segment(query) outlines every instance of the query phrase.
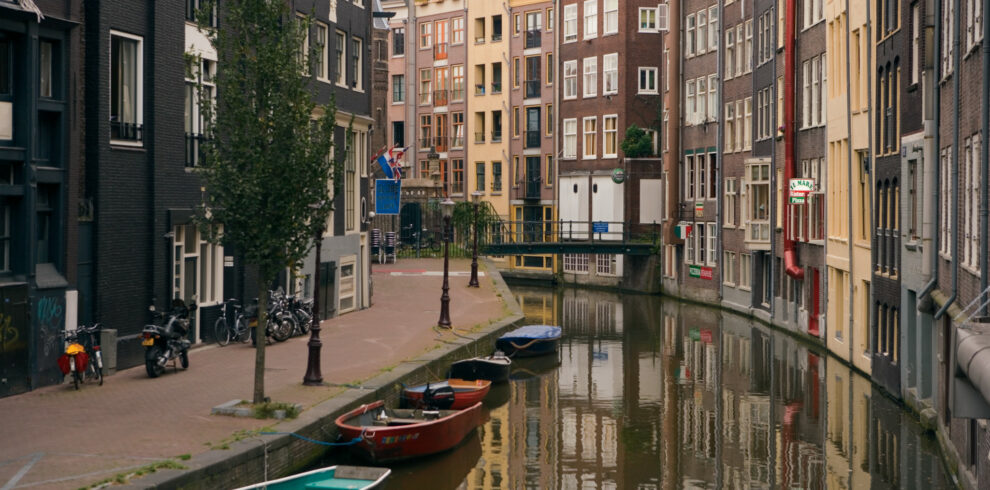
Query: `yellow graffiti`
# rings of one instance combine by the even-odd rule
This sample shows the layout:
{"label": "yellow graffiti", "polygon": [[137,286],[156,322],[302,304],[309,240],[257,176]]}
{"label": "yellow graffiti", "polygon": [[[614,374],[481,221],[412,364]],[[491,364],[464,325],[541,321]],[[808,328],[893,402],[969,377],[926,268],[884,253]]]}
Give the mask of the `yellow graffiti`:
{"label": "yellow graffiti", "polygon": [[22,349],[25,347],[19,336],[20,331],[12,326],[12,317],[0,313],[0,345],[4,351],[8,351]]}

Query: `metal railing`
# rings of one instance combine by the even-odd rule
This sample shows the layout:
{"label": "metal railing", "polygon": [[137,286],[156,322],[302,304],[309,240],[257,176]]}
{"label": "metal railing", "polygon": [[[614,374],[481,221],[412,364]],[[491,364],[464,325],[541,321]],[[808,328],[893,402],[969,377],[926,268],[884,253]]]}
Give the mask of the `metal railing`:
{"label": "metal railing", "polygon": [[533,148],[540,148],[540,130],[533,131],[527,130],[524,135],[524,148],[528,149]]}
{"label": "metal railing", "polygon": [[485,86],[482,82],[482,84],[476,84],[475,91],[475,95],[485,95]]}
{"label": "metal railing", "polygon": [[531,175],[526,177],[524,199],[541,199],[541,188],[542,180],[540,175]]}
{"label": "metal railing", "polygon": [[438,43],[434,45],[434,60],[444,60],[448,58],[448,54],[447,50],[448,44],[446,43]]}
{"label": "metal railing", "polygon": [[143,127],[141,124],[131,123],[126,123],[115,121],[111,121],[111,139],[119,140],[142,141],[143,139]]}
{"label": "metal railing", "polygon": [[533,48],[541,47],[542,43],[542,31],[533,29],[535,30],[527,30],[525,37],[525,49]]}
{"label": "metal railing", "polygon": [[525,98],[537,98],[541,96],[541,84],[539,80],[527,80],[524,82],[525,90]]}
{"label": "metal railing", "polygon": [[444,89],[442,90],[436,90],[433,92],[434,102],[434,106],[444,106],[448,105],[448,97],[449,91]]}
{"label": "metal railing", "polygon": [[484,143],[485,141],[485,133],[483,132],[475,132],[475,143]]}
{"label": "metal railing", "polygon": [[494,142],[501,142],[502,140],[502,131],[500,130],[493,130],[491,134],[491,141]]}
{"label": "metal railing", "polygon": [[540,245],[556,244],[563,245],[560,250],[572,245],[579,254],[580,247],[599,245],[606,246],[619,250],[630,250],[638,246],[638,253],[643,253],[644,248],[648,251],[659,242],[661,227],[657,224],[635,225],[629,222],[613,221],[523,221],[497,221],[485,229],[480,230],[479,242],[485,244],[485,248],[495,250],[499,247],[526,246],[534,246],[534,250]]}
{"label": "metal railing", "polygon": [[491,91],[493,94],[502,92],[502,86],[501,82],[493,82],[491,85]]}

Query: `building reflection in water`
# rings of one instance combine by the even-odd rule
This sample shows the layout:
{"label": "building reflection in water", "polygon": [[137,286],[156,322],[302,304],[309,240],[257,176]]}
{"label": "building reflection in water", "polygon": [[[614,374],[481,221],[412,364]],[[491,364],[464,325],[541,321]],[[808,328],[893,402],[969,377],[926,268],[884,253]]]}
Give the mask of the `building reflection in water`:
{"label": "building reflection in water", "polygon": [[564,331],[559,359],[515,359],[512,382],[492,392],[507,401],[489,408],[489,421],[479,430],[480,454],[460,488],[620,489],[747,488],[949,488],[935,445],[906,412],[873,388],[869,380],[787,336],[747,319],[706,308],[653,297],[564,288],[555,290],[514,287],[514,291],[530,323],[560,324]]}

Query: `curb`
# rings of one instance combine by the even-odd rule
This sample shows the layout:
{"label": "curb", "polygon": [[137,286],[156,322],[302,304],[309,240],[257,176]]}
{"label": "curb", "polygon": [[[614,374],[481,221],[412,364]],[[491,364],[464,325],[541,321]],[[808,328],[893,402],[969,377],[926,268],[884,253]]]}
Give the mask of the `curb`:
{"label": "curb", "polygon": [[[282,433],[293,433],[321,441],[334,441],[339,437],[333,420],[361,404],[367,404],[383,398],[388,403],[397,403],[402,385],[419,384],[433,378],[433,374],[446,372],[452,362],[475,355],[483,349],[490,350],[494,348],[494,341],[504,332],[517,325],[525,316],[495,265],[487,257],[482,260],[496,291],[510,311],[509,315],[475,333],[458,334],[458,342],[445,342],[443,347],[427,352],[415,359],[401,362],[397,367],[365,381],[358,387],[351,388],[303,412],[295,419],[281,422],[277,428]],[[329,449],[286,434],[272,435],[255,434],[232,443],[227,450],[213,449],[182,462],[186,470],[161,470],[116,488],[131,489],[152,489],[163,488],[200,489],[233,488],[291,475],[317,463]],[[215,407],[235,410],[237,400]]]}

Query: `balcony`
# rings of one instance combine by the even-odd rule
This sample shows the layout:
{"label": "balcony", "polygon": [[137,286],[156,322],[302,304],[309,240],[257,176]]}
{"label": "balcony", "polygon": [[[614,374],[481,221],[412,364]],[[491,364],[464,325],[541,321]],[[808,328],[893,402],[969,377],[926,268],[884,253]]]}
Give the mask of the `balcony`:
{"label": "balcony", "polygon": [[451,100],[456,101],[463,100],[464,98],[464,89],[462,88],[456,88],[452,90],[451,91]]}
{"label": "balcony", "polygon": [[502,86],[501,82],[493,82],[491,85],[491,90],[492,94],[502,93]]}
{"label": "balcony", "polygon": [[185,167],[196,167],[202,162],[203,154],[202,143],[204,140],[204,135],[197,133],[187,133],[185,135]]}
{"label": "balcony", "polygon": [[449,90],[437,90],[433,92],[434,102],[434,106],[444,106],[448,105],[448,96]]}
{"label": "balcony", "polygon": [[419,150],[427,150],[431,148],[433,144],[433,138],[428,136],[426,137],[421,137],[419,140]]}
{"label": "balcony", "polygon": [[537,48],[541,47],[542,43],[542,32],[539,30],[527,30],[525,37],[525,49],[533,48]]}
{"label": "balcony", "polygon": [[500,130],[493,130],[491,136],[491,141],[494,142],[501,142],[502,140],[502,131]]}
{"label": "balcony", "polygon": [[441,60],[446,60],[448,57],[447,46],[448,48],[448,43],[438,43],[434,45],[434,61]]}
{"label": "balcony", "polygon": [[527,175],[525,183],[525,192],[524,199],[541,199],[541,189],[542,179],[538,172],[534,176],[534,174]]}
{"label": "balcony", "polygon": [[485,133],[483,132],[476,132],[475,135],[475,143],[484,143],[485,141]]}
{"label": "balcony", "polygon": [[438,136],[433,138],[433,144],[435,151],[440,152],[444,152],[448,151],[449,147],[449,138],[445,136]]}
{"label": "balcony", "polygon": [[524,149],[536,148],[540,148],[540,130],[533,131],[527,130],[524,135]]}
{"label": "balcony", "polygon": [[541,84],[539,80],[528,80],[524,82],[525,90],[525,98],[539,98],[541,95]]}
{"label": "balcony", "polygon": [[483,84],[476,84],[475,91],[475,95],[479,96],[481,95],[485,95],[485,85]]}
{"label": "balcony", "polygon": [[116,121],[111,121],[111,140],[120,140],[135,141],[139,142],[143,140],[143,127],[141,124],[129,123],[124,123]]}

